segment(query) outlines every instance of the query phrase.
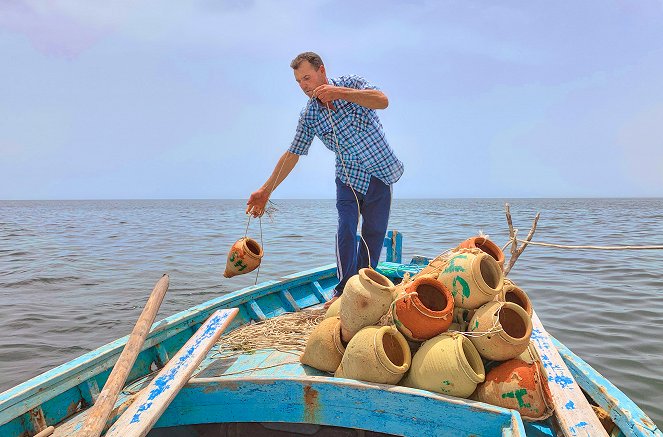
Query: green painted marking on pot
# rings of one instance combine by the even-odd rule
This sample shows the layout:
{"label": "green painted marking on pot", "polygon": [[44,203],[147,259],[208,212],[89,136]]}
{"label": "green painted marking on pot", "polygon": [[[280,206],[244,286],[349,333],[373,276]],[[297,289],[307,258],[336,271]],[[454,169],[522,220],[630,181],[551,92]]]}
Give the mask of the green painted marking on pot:
{"label": "green painted marking on pot", "polygon": [[447,380],[445,380],[441,383],[448,386],[449,385],[451,385],[451,382]]}
{"label": "green painted marking on pot", "polygon": [[518,402],[519,407],[522,408],[531,408],[531,404],[529,403],[525,403],[523,400],[523,396],[527,394],[527,390],[525,389],[518,389],[518,390],[505,393],[502,394],[502,398],[515,398]]}
{"label": "green painted marking on pot", "polygon": [[479,326],[479,321],[477,320],[479,319],[475,320],[474,327],[473,325],[472,330],[476,330]]}
{"label": "green painted marking on pot", "polygon": [[453,281],[452,284],[452,293],[454,297],[456,296],[457,292],[457,284],[460,284],[462,293],[462,296],[461,301],[464,301],[465,298],[469,298],[470,296],[470,289],[468,283],[461,277],[460,276],[456,276]]}
{"label": "green painted marking on pot", "polygon": [[443,273],[460,272],[465,272],[466,270],[464,267],[455,265],[455,260],[458,259],[467,259],[467,255],[457,255],[451,259],[448,266],[444,269]]}
{"label": "green painted marking on pot", "polygon": [[232,252],[230,257],[229,260],[230,262],[234,262],[235,261],[235,257],[237,253],[236,252]]}

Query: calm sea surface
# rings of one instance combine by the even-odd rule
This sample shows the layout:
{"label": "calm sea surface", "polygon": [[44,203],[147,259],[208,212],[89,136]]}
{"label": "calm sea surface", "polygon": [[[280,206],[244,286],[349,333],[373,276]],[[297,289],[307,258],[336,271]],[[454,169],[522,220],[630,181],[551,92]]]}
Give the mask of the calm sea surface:
{"label": "calm sea surface", "polygon": [[[0,392],[130,332],[155,282],[167,271],[172,283],[160,310],[159,319],[255,282],[255,273],[226,280],[222,276],[227,250],[245,231],[244,201],[161,200],[157,201],[0,201]],[[529,246],[509,274],[529,295],[548,330],[636,401],[660,427],[663,423],[663,251],[576,251]],[[510,201],[514,224],[524,238],[536,212],[542,212],[535,239],[563,244],[618,245],[663,244],[663,199],[519,199]],[[435,255],[482,230],[501,245],[507,240],[508,230],[504,214],[504,200],[394,200],[389,227],[404,233],[404,261],[416,254]],[[264,258],[260,272],[260,282],[334,261],[335,208],[333,200],[277,201],[279,209],[272,222],[263,219]],[[260,239],[258,221],[251,221],[249,236]]]}

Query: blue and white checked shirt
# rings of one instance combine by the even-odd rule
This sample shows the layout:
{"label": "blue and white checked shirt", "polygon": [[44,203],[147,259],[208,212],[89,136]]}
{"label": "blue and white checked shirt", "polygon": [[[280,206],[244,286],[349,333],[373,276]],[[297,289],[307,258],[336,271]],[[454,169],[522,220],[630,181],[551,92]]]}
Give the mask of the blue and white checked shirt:
{"label": "blue and white checked shirt", "polygon": [[[327,148],[336,153],[336,175],[343,183],[348,184],[363,194],[367,194],[371,176],[375,176],[389,186],[399,180],[404,170],[403,164],[395,155],[388,143],[376,111],[344,100],[336,100],[332,102],[336,110],[330,113],[336,131],[336,139],[329,118],[329,110],[316,99],[311,99],[301,113],[294,140],[288,151],[298,155],[307,155],[315,135],[319,138]],[[359,89],[378,89],[359,76],[351,75],[328,80],[331,85]]]}

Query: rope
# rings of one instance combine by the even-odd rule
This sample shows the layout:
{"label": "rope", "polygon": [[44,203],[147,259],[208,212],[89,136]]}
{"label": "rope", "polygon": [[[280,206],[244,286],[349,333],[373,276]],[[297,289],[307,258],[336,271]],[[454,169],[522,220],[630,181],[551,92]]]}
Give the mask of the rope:
{"label": "rope", "polygon": [[[602,246],[580,245],[565,245],[542,242],[537,242],[524,240],[520,239],[515,239],[521,243],[528,243],[528,244],[541,246],[568,249],[579,249],[602,250],[663,250],[663,245],[650,245],[638,246],[634,245],[618,246]],[[503,247],[506,248],[512,242],[510,241]]]}

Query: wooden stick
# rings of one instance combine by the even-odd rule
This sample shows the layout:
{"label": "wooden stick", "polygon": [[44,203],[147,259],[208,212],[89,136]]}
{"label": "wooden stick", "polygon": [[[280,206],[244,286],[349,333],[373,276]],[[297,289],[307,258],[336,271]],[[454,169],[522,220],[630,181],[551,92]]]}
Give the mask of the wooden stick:
{"label": "wooden stick", "polygon": [[509,273],[518,258],[525,249],[531,240],[535,232],[540,215],[540,212],[536,214],[531,228],[524,243],[519,248],[518,245],[517,234],[518,230],[513,227],[510,211],[510,206],[506,202],[505,207],[506,216],[510,231],[511,249],[511,256],[508,265],[503,269],[505,277]]}
{"label": "wooden stick", "polygon": [[100,436],[113,409],[119,393],[123,387],[130,371],[144,343],[145,338],[149,332],[169,285],[169,276],[165,273],[162,278],[157,282],[122,352],[109,377],[84,423],[80,432],[75,435],[79,437],[96,437]]}
{"label": "wooden stick", "polygon": [[150,431],[161,415],[176,396],[180,390],[189,380],[196,369],[238,312],[237,308],[217,310],[197,331],[171,360],[161,370],[150,384],[142,389],[134,401],[106,433],[106,437],[143,437]]}
{"label": "wooden stick", "polygon": [[52,435],[54,431],[55,428],[53,426],[49,426],[37,434],[36,434],[32,437],[47,437]]}

